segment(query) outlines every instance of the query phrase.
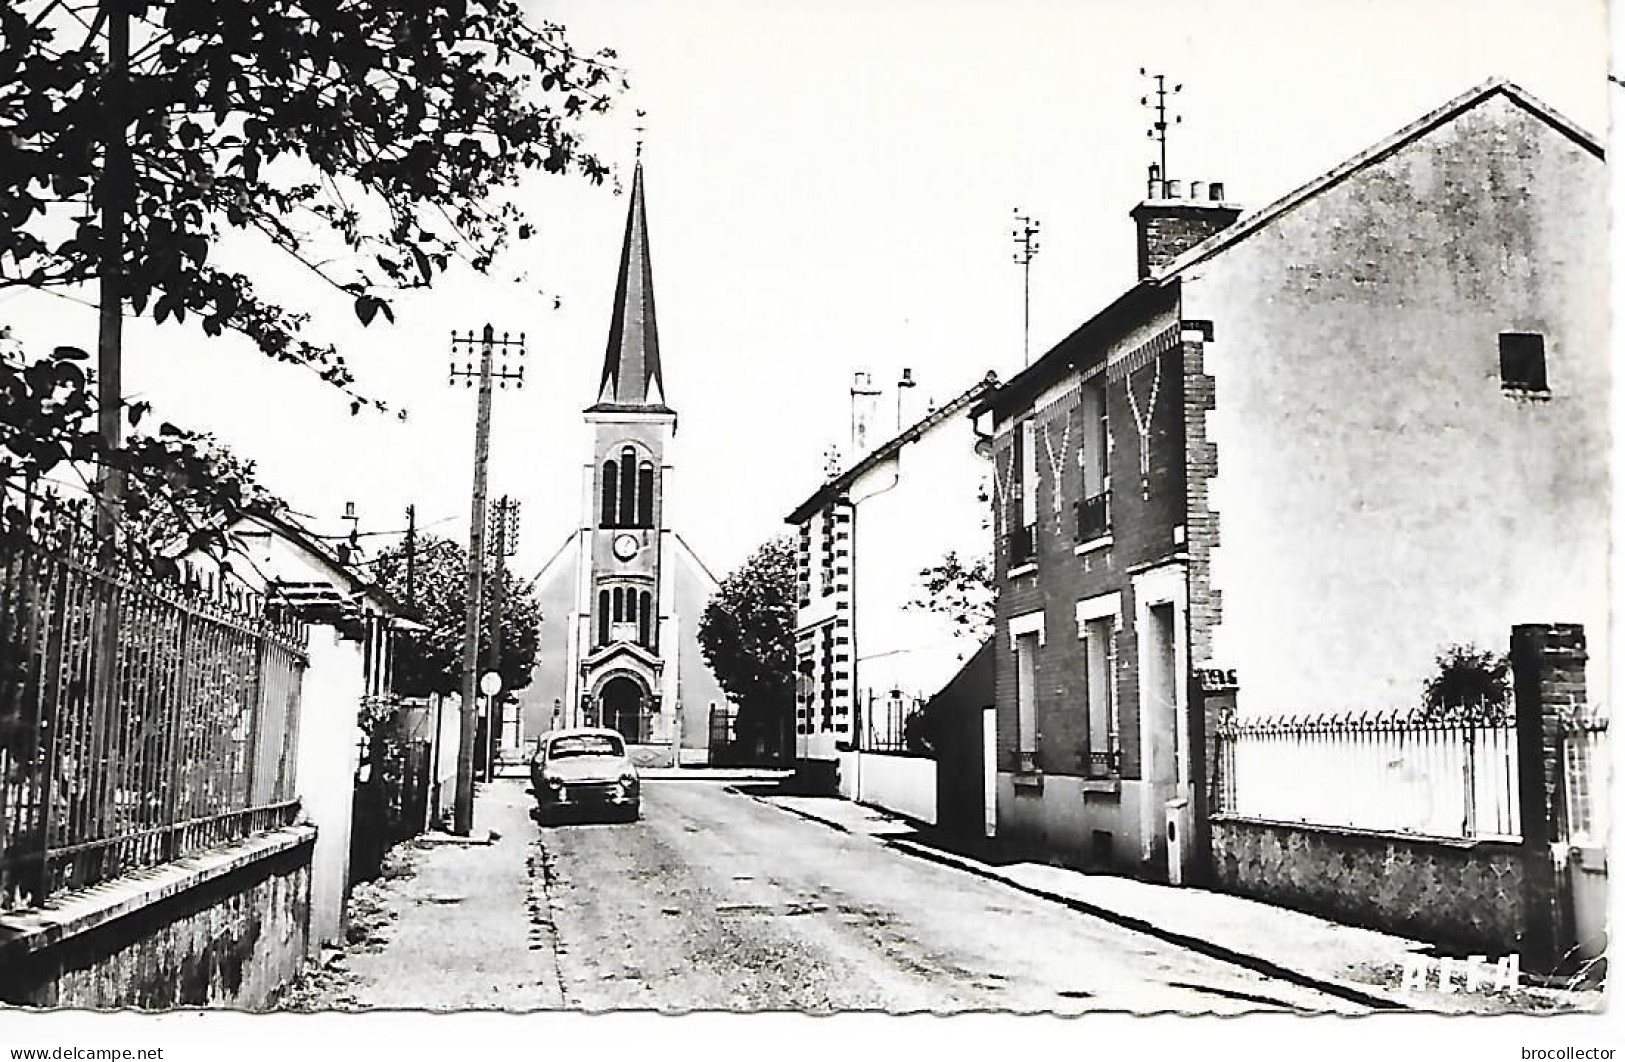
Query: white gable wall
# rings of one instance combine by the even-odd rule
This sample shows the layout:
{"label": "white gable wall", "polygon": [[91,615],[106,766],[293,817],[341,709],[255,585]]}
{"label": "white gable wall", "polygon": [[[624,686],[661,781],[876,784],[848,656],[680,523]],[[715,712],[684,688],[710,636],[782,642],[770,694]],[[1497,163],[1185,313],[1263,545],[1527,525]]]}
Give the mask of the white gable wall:
{"label": "white gable wall", "polygon": [[[1471,641],[1503,652],[1516,622],[1584,622],[1594,650],[1588,675],[1594,700],[1605,688],[1608,486],[1605,165],[1570,139],[1498,94],[1183,274],[1183,318],[1212,321],[1216,334],[1203,353],[1216,393],[1206,429],[1218,452],[1209,498],[1220,517],[1211,584],[1222,596],[1213,660],[1192,663],[1238,669],[1238,711],[1247,714],[1411,707],[1445,643]],[[1497,335],[1505,330],[1543,332],[1552,399],[1536,402],[1502,394]]]}
{"label": "white gable wall", "polygon": [[974,451],[975,437],[969,417],[956,415],[945,418],[892,458],[863,473],[848,491],[855,506],[854,597],[856,668],[855,681],[860,705],[866,706],[871,694],[878,703],[894,688],[910,697],[929,698],[948,682],[979,645],[977,638],[954,636],[955,625],[943,615],[909,605],[925,595],[920,572],[953,550],[965,562],[988,555],[992,539],[985,491],[989,491],[990,463]]}

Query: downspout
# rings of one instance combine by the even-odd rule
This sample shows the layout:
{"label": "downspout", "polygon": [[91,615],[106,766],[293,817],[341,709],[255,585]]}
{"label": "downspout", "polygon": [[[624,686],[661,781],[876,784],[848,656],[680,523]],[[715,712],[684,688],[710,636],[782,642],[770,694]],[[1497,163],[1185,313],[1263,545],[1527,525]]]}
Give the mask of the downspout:
{"label": "downspout", "polygon": [[851,616],[849,634],[852,648],[850,680],[852,695],[852,746],[854,754],[854,801],[862,803],[862,727],[866,719],[860,710],[863,705],[858,680],[859,672],[858,599],[858,506],[863,502],[895,489],[901,480],[901,448],[898,452],[892,459],[891,477],[886,485],[861,495],[855,501],[849,493],[846,502],[850,517],[849,522],[850,604]]}

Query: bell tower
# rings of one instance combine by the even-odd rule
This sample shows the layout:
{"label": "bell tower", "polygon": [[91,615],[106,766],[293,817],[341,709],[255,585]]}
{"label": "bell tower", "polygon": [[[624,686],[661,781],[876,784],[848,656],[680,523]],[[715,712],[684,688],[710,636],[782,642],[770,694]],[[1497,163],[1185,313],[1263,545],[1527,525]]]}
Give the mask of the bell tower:
{"label": "bell tower", "polygon": [[655,744],[673,741],[676,685],[668,663],[676,638],[664,510],[671,469],[669,454],[678,416],[665,402],[652,277],[641,159],[635,168],[598,398],[584,413],[592,438],[592,459],[584,471],[583,545],[575,623],[575,694],[580,724],[613,727],[631,744]]}
{"label": "bell tower", "polygon": [[563,727],[604,726],[620,731],[640,768],[703,762],[728,741],[738,711],[712,670],[697,636],[703,613],[720,584],[673,525],[673,449],[678,417],[667,401],[655,307],[641,150],[633,173],[601,375],[592,404],[583,411],[591,446],[583,456],[579,508],[575,526],[534,581],[543,610],[540,644],[531,683],[522,694],[522,735],[533,735]]}

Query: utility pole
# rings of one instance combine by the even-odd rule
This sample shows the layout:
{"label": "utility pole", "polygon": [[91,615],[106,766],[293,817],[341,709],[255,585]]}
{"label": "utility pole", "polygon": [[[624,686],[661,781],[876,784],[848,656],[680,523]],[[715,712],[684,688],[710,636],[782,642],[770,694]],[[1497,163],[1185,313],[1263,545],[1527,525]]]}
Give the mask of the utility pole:
{"label": "utility pole", "polygon": [[[114,455],[122,442],[122,318],[127,287],[124,262],[126,214],[131,197],[132,176],[127,114],[130,53],[130,14],[125,0],[101,0],[96,21],[107,23],[108,51],[101,104],[104,133],[103,171],[95,187],[102,227],[98,267],[98,298],[97,423],[103,463],[96,501],[95,532],[100,560],[110,575],[117,557],[117,528],[123,490],[123,473],[114,466]],[[96,625],[97,656],[91,685],[93,746],[108,750],[106,768],[114,778],[119,770],[116,736],[119,688],[122,595],[115,585]],[[111,801],[99,813],[98,829],[111,829]]]}
{"label": "utility pole", "polygon": [[1011,235],[1017,247],[1013,260],[1023,269],[1023,343],[1024,365],[1030,364],[1030,266],[1040,247],[1037,239],[1040,229],[1040,222],[1029,215],[1023,215],[1017,206],[1014,213],[1015,228]]}
{"label": "utility pole", "polygon": [[[499,673],[502,650],[502,635],[501,622],[506,558],[514,556],[518,535],[519,502],[505,495],[496,500],[490,522],[490,530],[494,543],[491,553],[494,563],[488,642],[488,671]],[[487,714],[487,729],[488,741],[486,746],[487,778],[495,778],[495,751],[499,745],[502,721],[501,707],[507,696],[506,689],[489,699]]]}
{"label": "utility pole", "polygon": [[[126,287],[123,274],[126,213],[131,177],[125,113],[130,48],[129,13],[123,0],[102,0],[98,17],[107,21],[108,53],[102,112],[105,125],[103,172],[97,188],[102,228],[99,270],[98,391],[98,430],[108,460],[122,441],[122,314]],[[115,547],[115,531],[124,475],[105,463],[98,496],[97,531],[104,557],[111,558]]]}
{"label": "utility pole", "polygon": [[[455,799],[454,834],[467,837],[472,832],[473,773],[477,723],[478,671],[478,648],[484,553],[486,487],[493,377],[504,387],[510,379],[523,386],[523,366],[510,373],[506,366],[493,372],[494,351],[499,346],[516,357],[523,357],[525,334],[511,340],[505,331],[500,341],[495,338],[493,326],[486,324],[478,341],[472,331],[461,337],[453,330],[450,383],[462,379],[468,387],[478,381],[468,562],[468,581],[463,654],[462,711]],[[473,351],[477,341],[479,348],[478,370],[473,369]],[[456,360],[460,352],[465,360],[460,370]]]}
{"label": "utility pole", "polygon": [[1183,116],[1175,114],[1170,121],[1167,104],[1168,97],[1178,94],[1182,89],[1182,84],[1176,82],[1170,90],[1166,85],[1166,74],[1152,74],[1141,66],[1139,73],[1154,80],[1155,88],[1140,100],[1141,105],[1154,109],[1156,119],[1147,130],[1147,137],[1157,142],[1159,154],[1158,168],[1153,180],[1157,185],[1157,198],[1167,198],[1169,183],[1167,156],[1167,132],[1170,126],[1180,124]]}
{"label": "utility pole", "polygon": [[405,541],[406,584],[407,605],[416,607],[415,586],[415,567],[416,535],[415,504],[407,504],[406,509],[407,527]]}

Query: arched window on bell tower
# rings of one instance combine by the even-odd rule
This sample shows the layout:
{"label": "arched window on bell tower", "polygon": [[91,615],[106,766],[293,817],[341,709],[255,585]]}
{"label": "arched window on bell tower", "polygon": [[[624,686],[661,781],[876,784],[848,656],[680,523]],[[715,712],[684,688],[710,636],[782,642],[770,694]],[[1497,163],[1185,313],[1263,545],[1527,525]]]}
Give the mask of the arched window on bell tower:
{"label": "arched window on bell tower", "polygon": [[637,526],[643,528],[652,528],[654,524],[654,467],[652,462],[644,461],[639,465],[637,483]]}
{"label": "arched window on bell tower", "polygon": [[599,590],[598,599],[598,645],[607,645],[610,639],[611,605],[611,596],[608,589]]}
{"label": "arched window on bell tower", "polygon": [[618,467],[615,461],[611,460],[605,462],[602,468],[600,527],[617,527],[617,508],[619,495],[618,484]]}
{"label": "arched window on bell tower", "polygon": [[635,501],[637,456],[633,447],[627,446],[622,449],[620,457],[620,488],[618,512],[619,526],[627,527],[634,526],[636,512]]}
{"label": "arched window on bell tower", "polygon": [[638,605],[639,643],[646,648],[653,648],[652,631],[652,595],[647,591],[643,591],[638,596],[639,600]]}

